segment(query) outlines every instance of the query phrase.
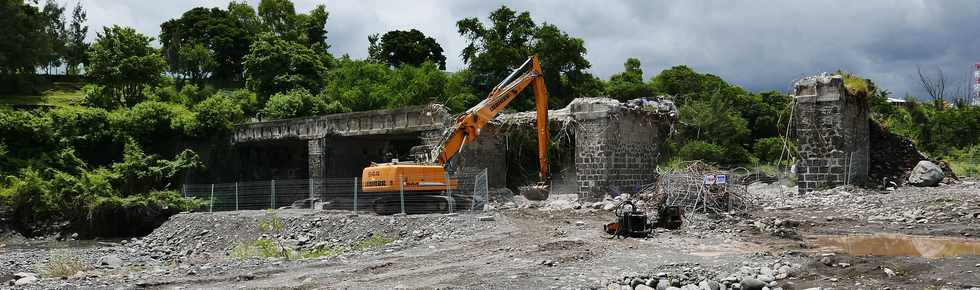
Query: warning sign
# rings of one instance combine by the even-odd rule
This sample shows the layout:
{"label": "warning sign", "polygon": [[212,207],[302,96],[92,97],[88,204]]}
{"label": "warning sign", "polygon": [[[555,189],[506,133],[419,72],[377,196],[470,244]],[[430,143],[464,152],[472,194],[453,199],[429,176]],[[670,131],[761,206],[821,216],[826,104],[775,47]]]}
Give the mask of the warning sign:
{"label": "warning sign", "polygon": [[704,176],[704,184],[706,185],[710,185],[715,184],[716,180],[714,175],[708,175]]}

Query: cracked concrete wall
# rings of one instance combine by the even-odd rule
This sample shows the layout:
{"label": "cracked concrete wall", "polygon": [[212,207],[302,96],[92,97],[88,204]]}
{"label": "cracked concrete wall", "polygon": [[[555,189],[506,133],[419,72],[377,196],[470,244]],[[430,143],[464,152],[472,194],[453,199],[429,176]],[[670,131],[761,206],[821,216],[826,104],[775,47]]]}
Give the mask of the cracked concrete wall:
{"label": "cracked concrete wall", "polygon": [[842,76],[821,75],[802,79],[794,85],[794,108],[793,137],[797,140],[800,157],[796,165],[796,174],[798,178],[798,192],[803,193],[848,184],[861,184],[867,181],[870,162],[868,120],[869,107],[866,99],[848,95],[845,89]]}

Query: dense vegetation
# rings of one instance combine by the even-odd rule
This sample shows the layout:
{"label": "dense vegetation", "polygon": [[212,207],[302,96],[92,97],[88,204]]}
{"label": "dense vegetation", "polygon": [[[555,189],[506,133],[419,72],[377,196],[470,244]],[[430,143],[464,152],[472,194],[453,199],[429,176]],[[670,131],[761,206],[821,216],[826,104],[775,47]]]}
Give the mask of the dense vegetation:
{"label": "dense vegetation", "polygon": [[[0,204],[10,208],[18,225],[27,232],[38,222],[68,221],[77,227],[97,223],[101,215],[188,211],[197,203],[181,198],[176,189],[183,171],[201,166],[194,152],[179,149],[187,142],[219,138],[232,130],[234,124],[249,120],[273,119],[440,103],[459,113],[479,101],[497,82],[535,53],[541,57],[551,108],[561,108],[577,97],[606,96],[621,100],[667,96],[680,107],[678,131],[668,141],[665,160],[701,159],[723,165],[787,164],[793,146],[783,141],[790,99],[779,92],[749,92],[722,79],[679,64],[646,79],[639,59],[627,58],[623,71],[604,81],[590,74],[584,40],[570,35],[551,23],[536,23],[529,13],[502,7],[490,12],[487,19],[465,18],[455,24],[467,44],[460,55],[467,67],[457,72],[446,72],[443,47],[419,30],[396,31],[370,35],[367,60],[328,54],[327,22],[329,14],[322,4],[305,13],[296,12],[291,0],[262,0],[257,7],[236,0],[224,8],[193,8],[161,24],[160,36],[147,36],[129,27],[111,26],[99,30],[93,43],[83,42],[88,30],[84,8],[76,4],[69,19],[55,1],[0,0],[0,89],[4,95],[31,94],[45,89],[52,70],[84,78],[83,103],[65,102],[59,106],[0,108]],[[873,100],[873,117],[893,131],[911,138],[931,154],[954,159],[977,158],[980,148],[980,110],[960,105],[947,107],[916,104],[904,109],[883,101],[888,92],[875,89],[871,82],[856,82]],[[511,109],[524,110],[532,108],[531,98],[521,98]]]}

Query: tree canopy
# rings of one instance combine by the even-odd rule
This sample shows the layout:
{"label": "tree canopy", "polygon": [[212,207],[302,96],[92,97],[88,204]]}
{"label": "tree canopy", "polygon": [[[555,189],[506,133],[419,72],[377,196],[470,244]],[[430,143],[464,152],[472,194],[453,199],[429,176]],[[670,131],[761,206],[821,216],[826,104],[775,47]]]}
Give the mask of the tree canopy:
{"label": "tree canopy", "polygon": [[640,68],[641,64],[639,60],[635,58],[629,58],[624,65],[624,72],[612,75],[606,88],[609,97],[622,101],[639,98],[653,97],[653,90],[650,85],[646,84],[643,79],[643,70]]}
{"label": "tree canopy", "polygon": [[426,62],[437,64],[440,70],[445,70],[446,58],[443,54],[443,49],[433,38],[425,36],[423,33],[415,29],[407,31],[396,30],[390,31],[379,37],[377,34],[369,36],[369,58],[380,63],[384,63],[395,68],[404,64],[415,66],[419,66]]}
{"label": "tree canopy", "polygon": [[329,57],[300,44],[279,38],[273,37],[265,37],[255,42],[252,46],[250,52],[244,59],[244,64],[246,71],[246,85],[258,94],[262,101],[277,92],[283,92],[301,88],[305,89],[310,92],[319,92],[323,86],[323,78],[326,72]]}
{"label": "tree canopy", "polygon": [[[487,93],[513,70],[518,67],[532,54],[536,54],[540,57],[547,88],[550,95],[549,104],[553,108],[562,107],[576,97],[590,95],[601,91],[593,76],[586,71],[591,65],[585,57],[586,51],[583,40],[568,35],[556,26],[550,24],[536,25],[528,12],[518,12],[504,6],[489,14],[489,23],[485,24],[477,18],[467,18],[457,22],[458,32],[469,42],[461,54],[470,72],[470,78],[466,83],[479,92]],[[533,100],[523,98],[514,104],[516,110],[525,110],[533,107]]]}
{"label": "tree canopy", "polygon": [[163,52],[170,67],[170,71],[177,75],[198,81],[204,75],[212,75],[218,80],[226,82],[232,82],[241,80],[243,71],[242,61],[253,41],[254,35],[250,33],[246,25],[226,11],[218,8],[207,9],[198,7],[187,11],[179,19],[173,19],[161,24],[160,40]]}
{"label": "tree canopy", "polygon": [[154,84],[159,81],[166,67],[166,63],[157,49],[153,48],[150,44],[153,39],[137,32],[132,28],[113,25],[115,26],[105,27],[102,32],[98,34],[96,39],[88,53],[89,65],[86,71],[87,75],[94,83],[105,87],[107,91],[113,98],[128,106],[134,105],[143,100],[143,90],[145,86]]}

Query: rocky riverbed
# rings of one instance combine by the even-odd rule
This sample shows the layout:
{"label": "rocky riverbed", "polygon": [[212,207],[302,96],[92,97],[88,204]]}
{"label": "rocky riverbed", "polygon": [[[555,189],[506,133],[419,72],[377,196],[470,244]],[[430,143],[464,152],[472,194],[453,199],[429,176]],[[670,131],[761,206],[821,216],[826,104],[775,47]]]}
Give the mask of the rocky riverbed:
{"label": "rocky riverbed", "polygon": [[836,188],[805,195],[794,194],[793,189],[776,184],[751,186],[749,192],[756,205],[745,212],[713,214],[687,214],[684,226],[677,230],[657,229],[649,238],[613,238],[602,231],[603,224],[614,221],[615,198],[601,203],[584,203],[558,196],[544,202],[498,201],[489,212],[398,216],[350,215],[346,212],[299,210],[255,211],[177,214],[147,237],[123,240],[59,242],[25,245],[23,240],[11,240],[0,248],[0,276],[6,288],[182,288],[186,289],[269,288],[304,289],[316,288],[389,289],[393,288],[506,289],[902,289],[977,289],[980,285],[980,257],[945,251],[931,252],[931,256],[903,252],[898,255],[853,254],[855,248],[841,248],[839,243],[855,241],[852,237],[891,236],[867,240],[887,243],[879,248],[903,249],[902,241],[924,238],[940,247],[950,242],[970,246],[978,233],[980,189],[974,182],[926,188],[903,187],[892,191],[871,191],[853,188]]}

